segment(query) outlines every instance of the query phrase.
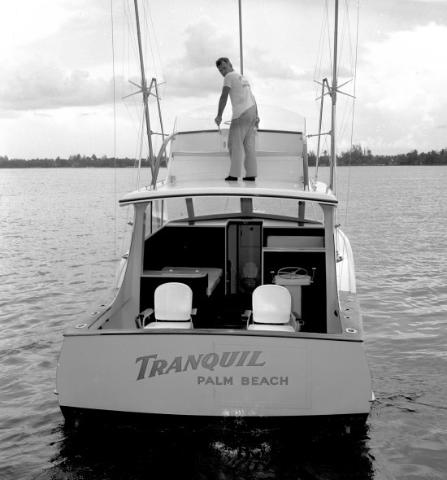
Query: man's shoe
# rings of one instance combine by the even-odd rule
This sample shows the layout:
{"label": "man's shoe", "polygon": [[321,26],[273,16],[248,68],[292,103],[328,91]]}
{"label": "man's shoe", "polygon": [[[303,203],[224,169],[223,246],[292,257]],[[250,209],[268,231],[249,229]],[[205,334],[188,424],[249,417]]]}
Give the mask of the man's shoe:
{"label": "man's shoe", "polygon": [[255,181],[256,179],[256,177],[254,176],[247,176],[249,177],[245,177],[244,176],[243,181]]}
{"label": "man's shoe", "polygon": [[238,179],[237,177],[229,176],[228,175],[225,179],[225,181],[237,181]]}

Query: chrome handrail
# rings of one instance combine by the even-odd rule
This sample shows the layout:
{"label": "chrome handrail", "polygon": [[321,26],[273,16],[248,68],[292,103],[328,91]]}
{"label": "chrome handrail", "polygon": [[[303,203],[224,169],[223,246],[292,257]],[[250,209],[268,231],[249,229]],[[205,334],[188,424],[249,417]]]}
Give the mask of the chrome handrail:
{"label": "chrome handrail", "polygon": [[156,158],[154,168],[154,173],[152,179],[151,185],[154,190],[156,187],[159,170],[162,156],[166,149],[169,143],[175,138],[176,134],[177,133],[173,133],[166,138],[161,146]]}

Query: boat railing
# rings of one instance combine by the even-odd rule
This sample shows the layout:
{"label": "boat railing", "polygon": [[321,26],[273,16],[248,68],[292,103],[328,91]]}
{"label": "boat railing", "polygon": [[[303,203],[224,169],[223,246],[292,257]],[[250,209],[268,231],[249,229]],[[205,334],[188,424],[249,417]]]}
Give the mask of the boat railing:
{"label": "boat railing", "polygon": [[165,138],[160,148],[155,161],[154,171],[151,186],[152,184],[152,188],[155,188],[157,183],[159,172],[161,165],[162,160],[167,157],[166,156],[166,152],[169,145],[175,137],[175,133],[174,133]]}

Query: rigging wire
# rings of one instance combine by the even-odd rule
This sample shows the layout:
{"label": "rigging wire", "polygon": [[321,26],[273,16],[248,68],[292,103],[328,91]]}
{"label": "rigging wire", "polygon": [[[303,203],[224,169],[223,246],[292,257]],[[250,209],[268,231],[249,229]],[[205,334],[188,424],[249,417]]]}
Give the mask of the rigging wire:
{"label": "rigging wire", "polygon": [[[320,36],[318,44],[317,53],[317,60],[315,64],[314,72],[313,77],[314,82],[316,82],[320,79],[322,67],[321,68],[322,62],[322,56],[324,37],[324,31],[325,27],[323,22],[326,17],[322,16],[323,19],[322,24],[320,30]],[[318,96],[318,88],[316,84],[315,87],[315,96]]]}
{"label": "rigging wire", "polygon": [[[155,57],[156,53],[155,51],[157,47],[156,41],[156,37],[155,32],[153,28],[153,23],[151,28],[150,28],[148,19],[151,19],[150,7],[148,1],[147,3],[143,2],[143,11],[144,15],[143,16],[145,24],[146,29],[145,30],[147,49],[150,53],[152,59],[154,75],[155,77],[159,77],[158,76],[157,62]],[[150,38],[153,37],[153,40]]]}
{"label": "rigging wire", "polygon": [[329,62],[329,66],[331,72],[333,68],[333,53],[331,41],[332,35],[331,37],[330,24],[330,20],[328,0],[326,0],[326,6],[327,26],[327,38],[328,42]]}
{"label": "rigging wire", "polygon": [[[357,0],[357,16],[356,21],[355,44],[353,38],[354,22],[351,15],[352,3],[350,6],[350,0],[344,0],[345,13],[342,17],[339,38],[339,53],[340,59],[344,57],[344,67],[341,61],[337,66],[337,74],[342,75],[352,84],[348,95],[353,97],[352,101],[338,101],[339,110],[337,126],[337,139],[346,138],[339,145],[349,145],[349,156],[351,156],[354,132],[354,118],[356,87],[356,80],[358,56],[359,26],[360,4]],[[332,72],[333,58],[331,32],[331,21],[329,0],[325,0],[322,10],[322,20],[316,62],[314,72],[314,81],[316,81],[315,94],[316,98],[320,98],[321,78],[330,77],[322,63],[328,64]],[[328,136],[324,135],[321,139],[320,156],[324,158],[331,147]],[[329,131],[327,111],[323,114],[321,132]],[[330,48],[324,48],[325,43]],[[339,95],[340,99],[345,97]]]}
{"label": "rigging wire", "polygon": [[[160,75],[163,75],[157,63],[157,58],[161,66],[161,56],[151,12],[149,0],[141,1],[141,12],[140,21],[143,22],[143,28],[141,29],[143,50],[143,57],[149,57],[149,61],[146,62],[148,66],[147,72],[154,72],[148,77],[158,79]],[[141,83],[141,78],[137,79],[133,72],[133,67],[135,62],[139,63],[139,53],[137,49],[138,42],[132,3],[133,5],[133,0],[123,0],[125,16],[128,33],[127,38],[130,38],[127,51],[128,52],[127,63],[127,78],[131,78],[136,83]],[[139,149],[141,153],[144,148],[149,149],[148,140],[141,135],[140,124],[140,106],[137,100],[138,96],[135,96],[135,100],[124,103],[129,115],[132,119],[134,128],[140,143]],[[161,129],[160,119],[154,115],[155,124],[153,126],[151,118],[151,130],[157,131],[157,127]],[[135,157],[135,168],[140,168],[143,155],[142,153]],[[154,98],[152,94],[148,99],[151,104],[153,104]],[[140,183],[141,177],[139,171],[138,176],[138,184]],[[152,81],[150,79],[147,86],[152,85]],[[142,181],[146,184],[146,178]],[[159,138],[155,138],[156,143]]]}
{"label": "rigging wire", "polygon": [[158,64],[160,68],[160,74],[161,80],[165,81],[164,80],[164,67],[160,51],[159,44],[157,37],[155,25],[152,17],[151,10],[149,7],[148,11],[149,15],[149,19],[151,26],[151,31],[153,32],[154,36],[154,41],[158,62]]}
{"label": "rigging wire", "polygon": [[[151,38],[153,36],[155,36],[153,31],[149,28],[149,24],[148,19],[150,16],[150,10],[149,1],[145,2],[143,0],[142,5],[142,15],[145,27],[143,30],[144,36],[144,43],[146,46],[146,52],[150,52],[146,55],[152,59],[152,66],[153,75],[149,75],[150,79],[158,77],[157,66],[154,51],[153,42]],[[156,131],[156,126],[155,119],[151,119],[151,125],[154,131]],[[150,96],[148,100],[153,106],[153,97]],[[149,62],[146,62],[148,66],[147,71],[151,70]],[[151,86],[152,79],[147,83]],[[157,140],[153,138],[152,141]],[[149,183],[152,181],[149,179]]]}
{"label": "rigging wire", "polygon": [[[315,98],[320,98],[321,94],[321,79],[326,78],[330,78],[332,74],[333,57],[331,27],[331,16],[329,9],[329,0],[325,0],[322,10],[319,46],[318,46],[316,67],[314,71],[315,91]],[[323,157],[327,157],[330,150],[330,140],[327,135],[323,135],[320,139],[320,159]],[[326,118],[328,114],[326,110],[323,114],[321,125],[321,132],[326,132],[330,130],[330,119]],[[318,182],[318,169],[316,169],[314,179]],[[325,93],[327,96],[328,92]],[[325,46],[327,41],[327,46]]]}
{"label": "rigging wire", "polygon": [[[120,29],[118,31],[122,32],[120,46],[121,57],[119,62],[121,79],[131,78],[131,58],[135,58],[136,50],[136,35],[132,21],[133,17],[130,9],[129,0],[122,0],[119,19],[121,19]],[[123,106],[127,113],[127,117],[131,120],[130,124],[135,131],[137,138],[140,136],[138,125],[139,125],[139,111],[136,116],[136,102],[122,101],[119,105]],[[129,232],[119,232],[119,251],[122,252],[129,248]],[[127,206],[123,212],[126,219],[125,224],[130,226],[133,221],[133,210]],[[121,91],[126,93],[125,84],[121,84]],[[125,185],[126,190],[132,187]],[[136,159],[136,151],[132,157]],[[117,206],[117,201],[115,201],[115,209]],[[115,215],[116,221],[119,215]],[[118,236],[118,233],[115,238],[115,243]],[[137,163],[134,162],[134,169]]]}
{"label": "rigging wire", "polygon": [[[129,1],[131,0],[127,0],[126,4],[127,8],[126,13],[126,17],[129,35],[131,37],[129,40],[129,50],[131,50],[133,54],[133,58],[136,59],[138,58],[138,50],[137,46],[138,44],[136,28],[134,24],[135,20],[135,15],[133,12],[133,7],[129,6]],[[128,68],[130,68],[130,60],[128,63]],[[130,75],[130,69],[129,71],[129,77]],[[129,56],[130,59],[130,53]]]}
{"label": "rigging wire", "polygon": [[[127,53],[125,62],[127,69],[125,77],[130,79],[131,77],[137,84],[140,80],[133,75],[133,70],[132,65],[138,60],[138,54],[137,45],[138,43],[134,19],[133,7],[130,6],[130,0],[124,0],[124,17],[126,21],[126,30],[129,34],[124,37],[128,38],[126,52]],[[142,126],[141,113],[141,109],[140,102],[135,101],[135,100],[124,102],[124,105],[131,120],[137,138],[136,147],[133,157],[135,159],[133,168],[138,170],[136,177],[136,188],[139,189],[140,175],[139,166],[141,162],[144,139],[143,131],[144,127],[144,123]]]}
{"label": "rigging wire", "polygon": [[144,131],[144,127],[145,119],[144,108],[142,108],[141,114],[140,133],[139,146],[139,150],[137,158],[137,163],[138,167],[137,172],[137,185],[136,183],[137,191],[140,187],[141,162],[143,153],[142,151],[143,149]]}
{"label": "rigging wire", "polygon": [[[320,37],[317,52],[317,59],[314,71],[313,80],[317,83],[321,81],[321,78],[328,77],[332,70],[332,52],[331,48],[330,19],[328,0],[326,0],[321,16],[322,20],[320,31]],[[315,95],[319,97],[320,93],[319,86],[315,86]],[[329,47],[323,46],[327,40]],[[327,68],[326,61],[329,65]]]}
{"label": "rigging wire", "polygon": [[[131,67],[131,58],[135,60],[137,53],[137,38],[133,21],[134,20],[130,5],[129,4],[129,0],[123,0],[123,10],[124,14],[123,31],[127,31],[127,34],[123,35],[123,44],[125,43],[123,50],[125,53],[122,66],[123,78],[132,78]],[[140,138],[140,105],[134,100],[128,100],[123,103],[135,132],[136,138]],[[135,160],[134,165],[135,169],[137,166],[137,153],[135,152],[133,156]],[[138,81],[136,77],[134,81]]]}
{"label": "rigging wire", "polygon": [[153,32],[153,39],[155,54],[155,56],[153,60],[155,69],[159,92],[161,92],[161,95],[164,95],[165,89],[164,64],[162,59],[160,47],[157,35],[157,31],[152,15],[150,6],[148,8],[148,15],[150,26],[150,31]]}
{"label": "rigging wire", "polygon": [[[348,0],[345,0],[345,6],[346,14],[342,18],[343,23],[341,29],[340,58],[342,58],[347,48],[348,50],[348,60],[347,62],[350,68],[346,76],[351,78],[349,82],[353,80],[354,73],[354,62],[352,48],[352,42],[348,40],[352,38],[350,24],[351,24]],[[343,110],[338,128],[338,138],[344,138],[345,132],[349,127],[348,121],[351,116],[350,110],[350,102],[343,102]]]}
{"label": "rigging wire", "polygon": [[354,71],[353,90],[352,109],[351,128],[350,147],[348,169],[348,173],[347,186],[346,190],[347,194],[345,210],[345,224],[347,224],[350,195],[351,175],[351,166],[352,152],[354,132],[355,108],[356,102],[356,85],[357,73],[358,55],[359,33],[360,4],[360,0],[357,0],[356,30],[356,36],[354,56]]}
{"label": "rigging wire", "polygon": [[115,59],[114,25],[113,12],[113,0],[110,0],[110,8],[111,30],[112,61],[112,71],[113,93],[113,150],[114,180],[113,197],[114,209],[114,255],[117,256],[117,169],[116,165],[117,145],[117,131],[116,98],[116,82]]}

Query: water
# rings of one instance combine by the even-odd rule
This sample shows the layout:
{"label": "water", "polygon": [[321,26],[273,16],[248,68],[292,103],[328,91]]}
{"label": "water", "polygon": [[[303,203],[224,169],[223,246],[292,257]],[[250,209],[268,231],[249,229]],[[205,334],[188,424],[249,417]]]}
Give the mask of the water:
{"label": "water", "polygon": [[421,167],[360,167],[339,169],[341,205],[338,219],[351,241],[355,253],[359,295],[364,316],[367,352],[376,398],[364,436],[332,438],[330,430],[305,436],[292,425],[281,429],[256,426],[222,424],[218,430],[207,425],[169,426],[112,429],[105,427],[79,433],[65,429],[54,392],[56,364],[64,327],[76,324],[110,296],[119,254],[125,250],[130,212],[115,205],[117,197],[135,187],[135,172],[131,169],[0,170],[0,362],[0,479],[11,479],[141,479],[146,478],[255,479],[445,479],[447,468],[447,326],[447,269],[443,266],[447,253],[446,235],[447,167]]}

